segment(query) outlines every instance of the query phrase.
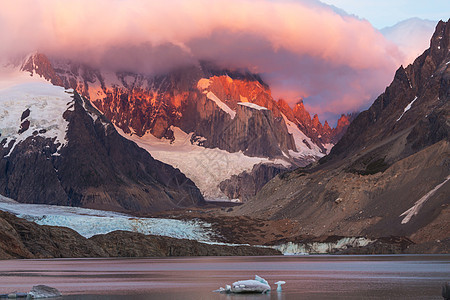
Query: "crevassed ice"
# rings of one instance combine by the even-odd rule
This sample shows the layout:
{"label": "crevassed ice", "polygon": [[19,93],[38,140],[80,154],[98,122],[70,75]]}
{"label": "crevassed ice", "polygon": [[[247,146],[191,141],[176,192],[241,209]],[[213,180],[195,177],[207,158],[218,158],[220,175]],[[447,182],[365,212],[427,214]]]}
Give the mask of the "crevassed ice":
{"label": "crevassed ice", "polygon": [[70,228],[87,238],[99,234],[105,234],[113,231],[120,230],[148,234],[203,241],[215,241],[211,232],[211,224],[194,220],[185,221],[181,220],[157,218],[139,218],[120,213],[83,208],[35,204],[28,204],[18,203],[13,200],[0,195],[0,210],[7,211],[27,220],[32,221],[40,225],[60,226]]}

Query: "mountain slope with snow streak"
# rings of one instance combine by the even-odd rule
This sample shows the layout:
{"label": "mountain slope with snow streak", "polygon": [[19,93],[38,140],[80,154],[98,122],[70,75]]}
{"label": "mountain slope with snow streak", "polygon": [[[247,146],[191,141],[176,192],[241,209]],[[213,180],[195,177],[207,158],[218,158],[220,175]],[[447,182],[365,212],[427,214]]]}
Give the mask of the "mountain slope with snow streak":
{"label": "mountain slope with snow streak", "polygon": [[3,67],[0,71],[0,175],[0,193],[23,203],[65,205],[133,212],[151,212],[204,204],[204,199],[196,186],[177,169],[155,160],[145,151],[132,142],[120,136],[109,121],[85,99],[73,90],[68,90],[45,81],[37,74],[27,75],[9,67]]}

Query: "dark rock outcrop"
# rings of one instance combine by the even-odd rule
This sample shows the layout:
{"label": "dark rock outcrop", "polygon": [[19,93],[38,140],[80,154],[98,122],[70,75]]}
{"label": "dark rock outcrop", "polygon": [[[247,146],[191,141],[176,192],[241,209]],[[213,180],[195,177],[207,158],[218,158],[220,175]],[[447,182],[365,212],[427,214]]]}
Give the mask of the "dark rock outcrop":
{"label": "dark rock outcrop", "polygon": [[244,172],[238,175],[233,175],[231,178],[221,182],[219,186],[221,190],[228,198],[233,199],[239,199],[243,202],[245,202],[252,197],[268,182],[273,178],[279,174],[288,171],[288,168],[281,165],[258,164],[254,166],[251,172]]}
{"label": "dark rock outcrop", "polygon": [[292,136],[288,133],[284,121],[279,119],[275,119],[271,110],[254,108],[244,105],[238,105],[236,111],[236,116],[223,130],[220,137],[216,137],[219,148],[225,149],[234,152],[241,150],[246,154],[250,156],[273,157],[282,157],[284,152],[295,149],[295,145]]}
{"label": "dark rock outcrop", "polygon": [[67,144],[56,153],[58,146],[51,139],[33,135],[15,146],[8,157],[10,147],[2,148],[2,157],[0,164],[0,190],[3,195],[24,203],[39,203],[74,206],[123,211],[150,212],[203,204],[204,200],[200,192],[193,182],[187,178],[177,169],[155,160],[145,151],[132,142],[119,135],[112,124],[85,100],[75,93],[72,109],[65,112],[64,117],[69,123],[66,135]]}
{"label": "dark rock outcrop", "polygon": [[17,217],[9,213],[0,211],[0,259],[33,258],[72,258],[95,257],[138,257],[191,256],[258,255],[280,255],[279,251],[272,249],[247,246],[233,246],[211,245],[189,240],[182,240],[159,236],[152,236],[129,232],[117,231],[102,235],[93,236],[89,239],[84,238],[76,232],[68,228],[51,226],[42,226]]}

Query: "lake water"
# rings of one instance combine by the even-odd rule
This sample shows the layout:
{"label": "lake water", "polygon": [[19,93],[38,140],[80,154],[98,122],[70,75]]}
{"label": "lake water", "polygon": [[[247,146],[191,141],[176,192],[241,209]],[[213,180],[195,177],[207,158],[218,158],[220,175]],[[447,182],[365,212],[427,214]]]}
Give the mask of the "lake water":
{"label": "lake water", "polygon": [[[33,285],[44,284],[57,288],[65,295],[63,299],[83,300],[130,299],[158,299],[162,300],[173,299],[204,300],[214,299],[225,300],[275,299],[280,300],[309,299],[441,299],[441,286],[446,281],[450,281],[450,255],[427,255],[407,256],[292,256],[270,257],[211,257],[132,259],[63,259],[41,260],[8,260],[0,261],[0,293],[15,291],[24,292],[29,291]],[[212,291],[238,280],[254,278],[255,273],[268,280],[274,289],[270,294],[237,295],[214,293]],[[280,280],[287,281],[281,293],[276,292],[274,282]]]}

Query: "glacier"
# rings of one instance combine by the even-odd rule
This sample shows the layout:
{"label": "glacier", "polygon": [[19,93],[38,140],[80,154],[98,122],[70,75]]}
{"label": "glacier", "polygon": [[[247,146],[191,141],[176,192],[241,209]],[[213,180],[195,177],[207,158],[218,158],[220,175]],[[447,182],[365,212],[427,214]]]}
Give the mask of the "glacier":
{"label": "glacier", "polygon": [[214,242],[215,236],[211,227],[211,224],[196,220],[183,220],[159,218],[140,218],[120,213],[90,209],[75,207],[58,206],[39,204],[24,204],[0,195],[0,210],[9,212],[19,217],[36,223],[40,225],[45,225],[67,227],[76,231],[81,235],[88,238],[98,234],[105,234],[114,231],[119,230],[142,233],[148,235],[156,235],[207,242]]}
{"label": "glacier", "polygon": [[334,242],[318,242],[300,243],[296,243],[290,242],[274,246],[273,248],[277,249],[285,255],[291,255],[314,254],[323,254],[332,253],[338,250],[346,249],[350,247],[363,247],[369,245],[375,241],[362,237],[346,237],[338,240]]}

